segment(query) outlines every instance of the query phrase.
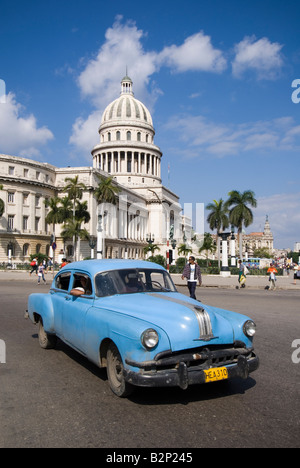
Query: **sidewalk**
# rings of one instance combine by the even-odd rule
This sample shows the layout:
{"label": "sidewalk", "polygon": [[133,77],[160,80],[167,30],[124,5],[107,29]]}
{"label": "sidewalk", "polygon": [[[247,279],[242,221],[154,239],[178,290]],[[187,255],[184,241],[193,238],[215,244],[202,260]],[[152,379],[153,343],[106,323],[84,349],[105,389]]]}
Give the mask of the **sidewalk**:
{"label": "sidewalk", "polygon": [[[219,275],[202,275],[202,287],[214,288],[235,289],[238,284],[238,276],[236,275],[229,277],[222,277]],[[296,280],[296,286],[292,274],[289,276],[281,276],[277,277],[276,286],[276,290],[295,290],[300,291],[300,280]],[[268,276],[254,276],[248,275],[246,282],[246,289],[264,289],[269,283]],[[173,274],[171,275],[176,286],[182,286],[187,284],[186,280],[181,280],[181,275],[177,274]]]}
{"label": "sidewalk", "polygon": [[[238,276],[233,276],[226,278],[224,278],[218,275],[203,275],[202,278],[203,282],[202,287],[212,288],[235,289],[238,284]],[[23,281],[31,283],[37,282],[37,277],[34,273],[30,276],[28,271],[10,270],[0,271],[0,281]],[[291,276],[277,277],[276,286],[277,290],[293,290],[300,291],[300,280],[296,280],[296,286],[294,283],[293,275],[289,275]],[[247,276],[246,287],[248,289],[259,289],[263,290],[269,283],[267,276],[252,276]],[[176,286],[186,286],[186,280],[182,280],[180,274],[173,274],[171,275]],[[53,276],[53,272],[48,272],[45,277],[49,286],[52,282]]]}

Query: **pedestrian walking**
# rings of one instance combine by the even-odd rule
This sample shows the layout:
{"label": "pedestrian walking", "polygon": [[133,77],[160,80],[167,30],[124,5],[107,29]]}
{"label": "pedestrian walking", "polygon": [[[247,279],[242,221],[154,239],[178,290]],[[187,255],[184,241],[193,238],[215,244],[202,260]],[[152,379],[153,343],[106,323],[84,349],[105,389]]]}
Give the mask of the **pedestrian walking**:
{"label": "pedestrian walking", "polygon": [[44,275],[45,267],[43,264],[43,262],[41,262],[38,267],[38,285],[40,285],[41,277],[43,280],[44,284],[46,284],[46,280]]}
{"label": "pedestrian walking", "polygon": [[269,289],[271,290],[275,290],[276,288],[276,275],[278,272],[274,265],[272,263],[267,271],[267,272],[269,275],[269,280],[271,284]]}
{"label": "pedestrian walking", "polygon": [[185,267],[182,275],[182,279],[187,279],[187,283],[190,294],[190,297],[196,300],[197,300],[196,296],[196,292],[197,282],[199,282],[200,287],[202,283],[202,279],[201,270],[199,266],[195,261],[195,257],[191,256],[190,256],[188,264]]}
{"label": "pedestrian walking", "polygon": [[[246,276],[249,272],[247,267],[243,264],[241,260],[239,260],[239,275],[238,280],[240,288],[245,288],[246,286]],[[236,288],[237,289],[239,289],[238,285]]]}
{"label": "pedestrian walking", "polygon": [[31,275],[34,271],[37,275],[38,266],[38,262],[37,258],[35,258],[31,261],[30,265],[32,269],[30,273],[30,277]]}

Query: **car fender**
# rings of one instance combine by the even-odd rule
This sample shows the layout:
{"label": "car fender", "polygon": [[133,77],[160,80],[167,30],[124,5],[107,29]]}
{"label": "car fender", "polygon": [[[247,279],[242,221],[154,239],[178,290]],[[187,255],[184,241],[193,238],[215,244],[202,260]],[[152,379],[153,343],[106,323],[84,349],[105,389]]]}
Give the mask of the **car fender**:
{"label": "car fender", "polygon": [[39,315],[42,319],[44,328],[47,333],[55,333],[54,322],[54,312],[53,308],[52,299],[50,295],[46,294],[41,294],[35,293],[37,294],[31,294],[28,299],[28,311],[29,317],[33,323],[37,323],[39,319]]}
{"label": "car fender", "polygon": [[[129,358],[138,361],[152,360],[157,353],[171,349],[168,335],[164,330],[150,322],[137,318],[112,310],[96,307],[92,307],[88,312],[86,319],[86,355],[99,366],[99,351],[104,340],[109,340],[115,343],[121,355],[125,366],[125,359]],[[151,351],[146,350],[141,343],[141,335],[147,328],[154,328],[157,332],[159,336],[159,342],[155,349]]]}

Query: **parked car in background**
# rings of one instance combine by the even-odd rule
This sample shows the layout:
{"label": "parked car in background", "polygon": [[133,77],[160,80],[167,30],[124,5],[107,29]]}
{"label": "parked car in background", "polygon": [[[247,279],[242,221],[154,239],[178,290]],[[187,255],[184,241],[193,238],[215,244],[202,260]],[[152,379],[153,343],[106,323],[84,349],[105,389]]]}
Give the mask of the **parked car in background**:
{"label": "parked car in background", "polygon": [[98,366],[106,368],[111,390],[120,397],[128,396],[135,387],[179,387],[184,389],[193,384],[202,384],[239,377],[247,379],[249,374],[258,368],[259,362],[253,347],[253,339],[256,329],[255,323],[248,317],[229,311],[205,305],[177,292],[169,273],[162,267],[151,262],[130,260],[91,260],[68,264],[55,277],[48,293],[34,294],[29,295],[27,316],[38,326],[39,342],[42,348],[54,348],[58,338],[85,356]]}

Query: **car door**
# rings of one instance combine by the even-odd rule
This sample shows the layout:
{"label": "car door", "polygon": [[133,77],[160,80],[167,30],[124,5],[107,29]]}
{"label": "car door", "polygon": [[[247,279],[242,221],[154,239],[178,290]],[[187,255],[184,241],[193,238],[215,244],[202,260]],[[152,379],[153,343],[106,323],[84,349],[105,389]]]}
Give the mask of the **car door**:
{"label": "car door", "polygon": [[70,283],[72,275],[71,271],[61,271],[56,277],[53,285],[50,290],[50,293],[52,297],[53,310],[54,314],[54,324],[55,332],[57,336],[63,339],[63,315],[65,307],[66,301],[70,287]]}
{"label": "car door", "polygon": [[[72,277],[69,291],[65,298],[63,309],[62,325],[63,331],[63,340],[82,353],[85,354],[86,350],[85,340],[86,336],[85,325],[87,311],[93,306],[94,298],[94,292],[91,278],[87,273],[79,272],[74,272]],[[81,296],[76,296],[72,295],[72,290],[81,290],[82,288],[83,279],[85,279],[87,283],[86,289]]]}

